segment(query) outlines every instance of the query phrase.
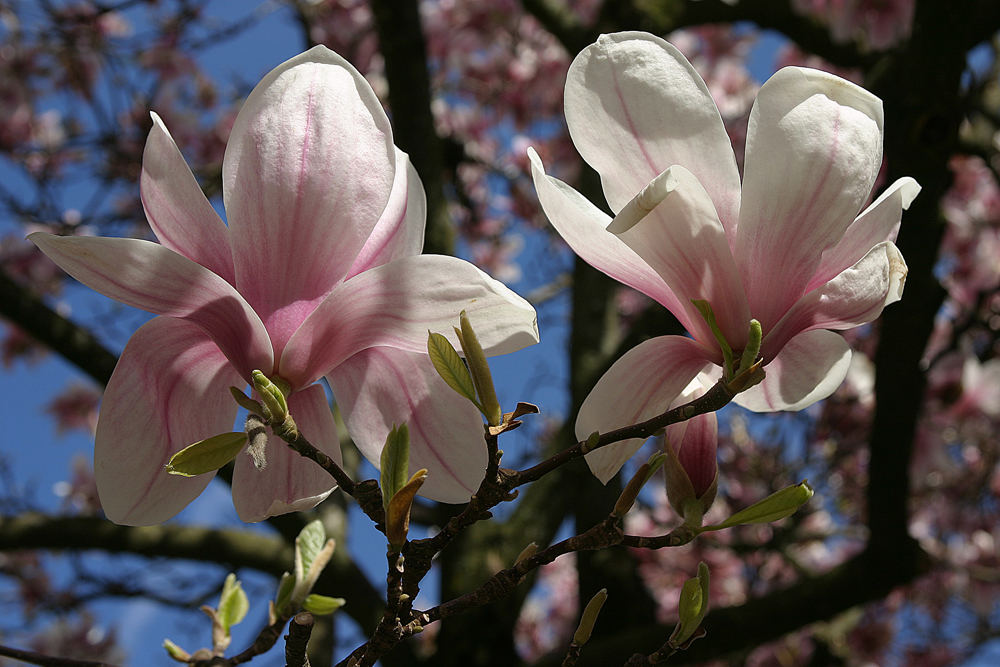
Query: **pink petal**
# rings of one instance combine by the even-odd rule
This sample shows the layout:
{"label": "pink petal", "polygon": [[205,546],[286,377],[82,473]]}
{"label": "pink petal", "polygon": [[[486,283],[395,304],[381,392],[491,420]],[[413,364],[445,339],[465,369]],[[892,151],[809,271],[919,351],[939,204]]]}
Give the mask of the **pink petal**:
{"label": "pink petal", "polygon": [[[646,420],[667,410],[698,372],[711,363],[711,354],[692,339],[678,336],[665,336],[647,340],[625,354],[604,374],[584,401],[577,418],[575,430],[578,439],[583,440],[596,430],[602,433]],[[587,462],[594,475],[604,483],[611,479],[621,467],[643,444],[643,440],[636,438],[604,447],[586,455]]]}
{"label": "pink petal", "polygon": [[781,350],[787,341],[802,332],[813,329],[850,329],[876,319],[885,306],[900,299],[907,271],[906,265],[896,246],[887,240],[873,248],[853,266],[800,299],[771,332],[767,332],[762,349],[763,358],[770,359]]}
{"label": "pink petal", "polygon": [[[257,522],[272,516],[310,509],[326,498],[336,487],[333,478],[317,464],[293,451],[284,441],[272,434],[268,438],[266,449],[266,467],[262,470],[257,469],[245,451],[236,458],[232,488],[234,505],[240,518],[246,522]],[[330,407],[321,385],[312,385],[293,394],[288,398],[289,411],[301,432],[309,442],[335,460],[339,465],[342,461],[339,440]]]}
{"label": "pink petal", "polygon": [[881,162],[882,146],[882,102],[865,90],[828,73],[798,68],[783,68],[762,86],[751,113],[748,132],[743,193],[736,249],[753,314],[767,331],[804,292],[824,252],[838,243],[870,193]]}
{"label": "pink petal", "polygon": [[824,251],[820,264],[811,280],[807,289],[812,289],[826,282],[864,257],[873,247],[882,242],[895,240],[901,219],[902,211],[908,208],[921,189],[915,180],[907,176],[899,179],[890,186],[868,207],[855,220],[846,231],[842,239],[833,247]]}
{"label": "pink petal", "polygon": [[190,444],[221,433],[232,431],[237,408],[228,390],[228,386],[244,384],[226,358],[200,328],[187,321],[166,317],[157,317],[140,327],[128,342],[105,391],[95,438],[95,475],[102,506],[108,518],[116,523],[128,525],[153,525],[170,519],[202,492],[214,475],[208,474],[188,478],[167,474],[164,467],[172,455]]}
{"label": "pink petal", "polygon": [[420,254],[423,246],[426,215],[426,197],[418,174],[405,153],[396,148],[396,161],[395,178],[387,206],[364,246],[359,253],[347,275],[351,277],[366,270],[402,257]]}
{"label": "pink petal", "polygon": [[684,165],[695,175],[709,193],[729,234],[734,234],[739,208],[740,180],[732,147],[718,110],[702,78],[676,48],[658,37],[642,32],[625,32],[601,36],[576,57],[568,72],[565,95],[565,111],[571,137],[584,159],[600,173],[606,196],[613,210],[617,212],[651,180],[674,164]]}
{"label": "pink petal", "polygon": [[681,166],[674,166],[663,172],[622,209],[608,228],[620,238],[663,278],[680,300],[689,332],[706,347],[718,347],[710,329],[691,301],[697,299],[708,300],[727,341],[737,350],[745,345],[750,318],[749,307],[725,234],[711,199],[691,172]]}
{"label": "pink petal", "polygon": [[685,312],[680,302],[660,276],[650,266],[622,241],[606,229],[612,220],[582,195],[562,181],[545,174],[541,161],[534,149],[528,148],[528,154],[531,162],[533,179],[540,202],[549,220],[573,251],[590,265],[614,279],[645,294],[679,315]]}
{"label": "pink petal", "polygon": [[395,154],[388,119],[368,83],[350,64],[325,47],[318,46],[281,65],[264,77],[248,98],[234,124],[223,164],[223,185],[239,291],[261,316],[279,352],[287,338],[310,311],[346,274],[386,207],[394,177]]}
{"label": "pink petal", "polygon": [[666,437],[671,446],[675,447],[681,465],[687,474],[694,488],[696,497],[701,497],[709,488],[715,480],[718,471],[717,456],[718,426],[716,412],[696,416],[686,421],[669,426],[665,430]]}
{"label": "pink petal", "polygon": [[407,424],[410,436],[410,473],[425,468],[430,472],[419,494],[442,503],[465,503],[476,490],[484,475],[487,461],[482,418],[471,402],[460,396],[443,381],[434,369],[427,355],[385,347],[375,347],[360,352],[341,364],[327,376],[344,420],[357,446],[377,469],[386,437],[393,426]]}
{"label": "pink petal", "polygon": [[793,411],[803,409],[832,394],[842,382],[850,365],[851,351],[849,346],[840,335],[826,330],[812,330],[795,336],[781,350],[777,357],[765,366],[766,378],[759,384],[735,397],[734,402],[752,411],[765,412],[784,410]]}
{"label": "pink petal", "polygon": [[82,237],[61,237],[38,232],[28,237],[51,259],[73,277],[95,290],[122,303],[157,314],[183,318],[201,327],[214,341],[245,379],[253,369],[270,370],[273,362],[270,342],[261,321],[232,285],[206,268],[155,243],[134,239]]}
{"label": "pink petal", "polygon": [[387,346],[415,352],[426,352],[428,330],[444,334],[457,343],[453,331],[462,310],[466,311],[486,353],[490,356],[514,351],[538,341],[535,311],[525,300],[466,261],[446,256],[421,255],[406,257],[361,273],[340,285],[309,317],[289,341],[281,357],[278,374],[296,386],[302,386],[333,370],[337,365],[364,349],[377,346]]}
{"label": "pink petal", "polygon": [[151,113],[153,123],[144,149],[140,185],[141,198],[148,222],[162,245],[198,263],[235,285],[232,253],[229,244],[228,230],[202,191],[158,114]]}

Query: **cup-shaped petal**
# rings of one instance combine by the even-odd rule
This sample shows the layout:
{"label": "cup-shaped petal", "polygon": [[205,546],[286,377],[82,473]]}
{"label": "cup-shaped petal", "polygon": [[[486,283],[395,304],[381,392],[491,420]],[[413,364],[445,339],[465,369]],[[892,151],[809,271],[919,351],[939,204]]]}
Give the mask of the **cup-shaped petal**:
{"label": "cup-shaped petal", "polygon": [[95,475],[102,506],[108,518],[118,524],[149,525],[163,522],[176,514],[203,491],[215,474],[206,474],[188,478],[167,474],[165,467],[171,456],[190,444],[224,432],[232,431],[237,408],[226,388],[242,383],[238,374],[218,348],[198,326],[187,321],[168,317],[157,317],[139,328],[128,342],[104,394],[95,440]]}
{"label": "cup-shaped petal", "polygon": [[767,332],[805,290],[825,250],[837,244],[871,192],[881,161],[882,147],[882,101],[865,90],[831,74],[803,68],[783,68],[762,86],[751,112],[748,133],[742,199],[736,249],[753,314]]}
{"label": "cup-shaped petal", "polygon": [[728,231],[733,233],[739,209],[740,181],[734,154],[719,112],[704,81],[677,49],[660,38],[640,31],[604,35],[577,56],[568,72],[565,97],[567,123],[574,143],[586,161],[600,173],[609,204],[616,213],[643,187],[659,174],[674,164],[683,164],[701,181],[713,200]]}
{"label": "cup-shaped petal", "polygon": [[286,62],[265,76],[248,98],[235,121],[224,158],[223,183],[238,288],[265,323],[279,353],[287,339],[317,301],[327,294],[347,273],[386,206],[393,182],[396,158],[387,117],[368,83],[350,64],[325,47],[318,46]]}

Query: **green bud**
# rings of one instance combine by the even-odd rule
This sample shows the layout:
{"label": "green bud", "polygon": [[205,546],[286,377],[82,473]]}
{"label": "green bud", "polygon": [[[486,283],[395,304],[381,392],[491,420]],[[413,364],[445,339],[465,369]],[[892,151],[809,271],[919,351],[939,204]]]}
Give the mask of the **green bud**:
{"label": "green bud", "polygon": [[515,565],[519,564],[523,561],[527,559],[532,557],[538,550],[538,546],[536,542],[531,542],[522,550],[515,560]]}
{"label": "green bud", "polygon": [[303,609],[316,615],[330,615],[346,603],[345,599],[341,598],[336,598],[315,594],[309,594],[303,602]]}
{"label": "green bud", "polygon": [[247,443],[247,437],[245,433],[232,432],[217,435],[188,446],[173,455],[166,465],[166,471],[171,474],[187,477],[191,477],[209,472],[214,472],[235,458]]}
{"label": "green bud", "polygon": [[724,359],[724,377],[728,379],[733,376],[734,366],[734,358],[732,349],[718,325],[711,305],[705,300],[692,300],[692,303],[697,309],[709,326],[721,349]]}
{"label": "green bud", "polygon": [[573,643],[579,646],[585,645],[590,639],[594,626],[602,608],[607,598],[607,588],[602,588],[589,601],[583,612],[577,629],[574,634]]}
{"label": "green bud", "polygon": [[407,424],[403,424],[392,428],[387,436],[380,458],[380,481],[383,498],[383,507],[387,508],[391,499],[408,481],[409,469],[409,437]]}
{"label": "green bud", "polygon": [[654,453],[647,462],[642,464],[627,484],[616,503],[612,512],[612,516],[622,517],[630,510],[643,486],[660,467],[668,457],[662,453]]}
{"label": "green bud", "polygon": [[456,330],[481,404],[481,409],[489,425],[496,426],[500,424],[502,419],[502,412],[496,395],[492,377],[486,357],[484,352],[464,309],[460,314],[461,330]]}
{"label": "green bud", "polygon": [[273,381],[262,372],[258,370],[252,370],[251,377],[253,386],[260,396],[262,404],[270,411],[272,423],[281,424],[288,415],[288,410],[286,396],[289,390],[287,384],[282,381]]}
{"label": "green bud", "polygon": [[708,610],[709,602],[709,571],[706,563],[700,562],[698,568],[698,576],[684,582],[679,598],[678,611],[679,621],[668,641],[671,647],[677,648],[689,640],[699,628]]}
{"label": "green bud", "polygon": [[164,639],[162,645],[168,654],[173,660],[184,663],[188,663],[191,657],[186,651],[168,639]]}
{"label": "green bud", "polygon": [[789,516],[795,512],[812,497],[814,492],[807,482],[802,483],[779,490],[766,498],[734,514],[720,524],[704,527],[702,531],[713,531],[745,524],[769,523]]}
{"label": "green bud", "polygon": [[760,352],[762,337],[762,329],[759,321],[755,319],[751,319],[748,334],[748,342],[742,353],[739,367],[737,371],[737,375],[747,370],[756,362]]}
{"label": "green bud", "polygon": [[390,547],[395,551],[401,550],[407,539],[410,514],[413,500],[417,492],[424,482],[428,473],[425,468],[417,471],[403,487],[392,497],[386,510],[386,534]]}
{"label": "green bud", "polygon": [[600,433],[597,431],[593,431],[587,438],[582,447],[581,451],[585,454],[591,451],[596,447],[598,443],[600,438]]}

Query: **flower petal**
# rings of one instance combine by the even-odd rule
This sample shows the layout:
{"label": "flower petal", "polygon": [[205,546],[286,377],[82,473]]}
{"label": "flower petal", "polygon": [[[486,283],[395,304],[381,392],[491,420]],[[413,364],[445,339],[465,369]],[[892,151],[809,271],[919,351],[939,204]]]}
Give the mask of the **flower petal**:
{"label": "flower petal", "polygon": [[[711,362],[710,354],[694,340],[679,336],[662,336],[645,341],[625,354],[602,376],[581,406],[575,428],[577,438],[582,441],[595,431],[603,433],[640,422],[666,411],[694,377]],[[586,455],[587,462],[594,475],[603,483],[607,483],[621,467],[643,445],[643,440],[636,438],[600,448]]]}
{"label": "flower petal", "polygon": [[820,263],[806,290],[814,289],[853,265],[863,257],[875,246],[884,241],[895,241],[903,210],[908,208],[921,189],[915,180],[909,177],[902,177],[892,184],[868,207],[854,221],[837,244],[824,252]]}
{"label": "flower petal", "polygon": [[346,274],[386,206],[394,178],[395,153],[387,117],[368,83],[347,61],[319,45],[273,69],[252,91],[234,123],[223,163],[223,187],[239,290],[265,322],[278,350],[311,309],[299,304],[314,304],[324,297]]}
{"label": "flower petal", "polygon": [[496,355],[514,351],[538,341],[535,311],[525,300],[466,261],[446,256],[420,255],[403,258],[361,273],[342,284],[319,305],[289,341],[281,357],[278,374],[296,387],[315,380],[358,352],[369,347],[386,346],[417,352],[426,352],[428,330],[444,334],[457,344],[453,331],[462,310],[466,311],[487,355]]}
{"label": "flower petal", "polygon": [[753,314],[767,331],[804,292],[824,252],[839,242],[870,193],[881,163],[882,147],[882,101],[856,85],[821,71],[790,67],[780,70],[762,86],[750,115],[742,201],[736,248]]}
{"label": "flower petal", "polygon": [[396,148],[396,161],[395,178],[389,200],[384,212],[346,276],[351,277],[366,270],[402,257],[420,254],[423,247],[426,216],[426,197],[418,174],[405,153]]}
{"label": "flower petal", "polygon": [[[718,471],[717,456],[718,428],[718,420],[715,412],[697,415],[686,421],[666,427],[665,436],[670,445],[674,447],[682,467],[688,475],[697,497],[702,497],[716,479]],[[680,403],[688,401],[676,401]]]}
{"label": "flower petal", "polygon": [[647,295],[676,314],[685,312],[680,302],[660,276],[623,242],[605,229],[612,220],[576,190],[556,178],[546,175],[540,159],[534,149],[529,148],[528,153],[531,163],[533,179],[540,202],[549,220],[573,251],[590,265],[614,279]]}
{"label": "flower petal", "polygon": [[568,71],[565,95],[565,111],[571,137],[584,159],[600,173],[609,204],[616,213],[652,179],[672,165],[681,164],[693,172],[709,193],[728,232],[734,234],[739,208],[740,179],[733,150],[718,110],[704,81],[680,52],[661,38],[638,32],[623,32],[602,36],[577,56]]}
{"label": "flower petal", "polygon": [[761,383],[735,396],[734,402],[752,411],[765,412],[784,410],[793,411],[803,409],[833,393],[842,382],[850,365],[851,353],[850,347],[839,334],[825,330],[812,330],[795,336],[781,350],[777,357],[765,366],[766,376]]}
{"label": "flower petal", "polygon": [[[232,488],[234,505],[240,518],[246,522],[257,522],[272,516],[309,509],[320,503],[337,487],[333,478],[317,464],[293,451],[283,440],[270,433],[265,450],[266,467],[259,471],[245,451],[238,456],[235,463]],[[312,385],[290,395],[288,399],[289,412],[293,416],[300,431],[310,443],[340,464],[342,460],[335,423],[322,386]]]}
{"label": "flower petal", "polygon": [[710,198],[693,174],[682,166],[672,166],[658,176],[622,209],[608,228],[620,238],[663,278],[680,300],[685,313],[682,319],[691,335],[708,347],[717,347],[712,332],[691,301],[695,299],[705,299],[710,303],[723,334],[734,349],[740,349],[745,345],[750,317],[749,306],[723,229]]}
{"label": "flower petal", "polygon": [[907,271],[905,262],[894,244],[887,241],[877,245],[853,266],[800,299],[765,338],[762,349],[764,359],[774,358],[789,339],[804,331],[815,329],[850,329],[876,319],[885,306],[900,299]]}
{"label": "flower petal", "polygon": [[158,115],[151,112],[152,124],[144,149],[140,185],[141,200],[148,221],[160,244],[200,264],[235,285],[232,253],[229,244],[228,229],[205,196],[167,129]]}
{"label": "flower petal", "polygon": [[157,317],[140,327],[128,342],[105,391],[95,438],[95,475],[102,506],[109,520],[126,525],[153,525],[171,518],[202,492],[214,475],[207,474],[189,478],[167,474],[164,467],[172,455],[190,444],[221,433],[232,431],[237,408],[228,391],[228,386],[244,384],[238,374],[218,348],[199,327],[187,321],[166,317]]}
{"label": "flower petal", "polygon": [[445,503],[465,503],[475,493],[484,475],[487,462],[482,416],[472,403],[455,392],[439,377],[427,355],[385,347],[375,347],[360,352],[341,364],[327,376],[348,429],[361,452],[377,469],[386,437],[393,426],[407,424],[410,436],[410,473],[425,467],[430,473],[419,493],[425,497]]}
{"label": "flower petal", "polygon": [[253,369],[269,370],[273,363],[271,346],[261,321],[232,285],[206,268],[158,244],[137,239],[81,237],[61,237],[38,232],[27,237],[52,260],[77,280],[115,300],[157,314],[183,318],[201,327],[219,347],[246,380]]}

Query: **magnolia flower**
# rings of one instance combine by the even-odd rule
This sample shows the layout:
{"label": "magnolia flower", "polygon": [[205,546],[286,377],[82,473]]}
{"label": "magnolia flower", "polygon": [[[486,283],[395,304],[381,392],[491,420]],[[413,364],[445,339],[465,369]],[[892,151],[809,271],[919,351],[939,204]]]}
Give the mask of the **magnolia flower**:
{"label": "magnolia flower", "polygon": [[[830,394],[841,382],[849,365],[850,349],[841,336],[827,330],[851,328],[875,319],[886,304],[900,299],[906,267],[893,242],[902,213],[920,189],[914,179],[901,178],[858,215],[871,191],[881,163],[883,115],[880,100],[859,87],[827,73],[801,68],[783,68],[761,87],[750,116],[742,187],[733,151],[717,109],[703,80],[676,48],[653,35],[631,32],[603,36],[577,56],[569,71],[564,97],[570,135],[584,158],[601,175],[604,192],[615,218],[608,217],[576,191],[545,173],[538,155],[530,153],[536,190],[547,216],[572,249],[595,268],[657,300],[676,316],[692,337],[668,336],[648,340],[622,356],[599,381],[582,406],[576,427],[578,437],[634,423],[664,411],[695,376],[707,379],[724,361],[719,342],[692,301],[705,299],[711,307],[722,335],[737,355],[747,344],[751,317],[761,322],[766,380],[736,397],[735,402],[756,411],[801,409]],[[592,452],[587,461],[601,481],[607,481],[642,443],[635,440]]]}
{"label": "magnolia flower", "polygon": [[[411,436],[411,465],[431,470],[423,492],[438,501],[467,501],[487,465],[480,416],[438,378],[426,354],[427,329],[449,333],[465,308],[488,354],[506,353],[537,341],[534,310],[522,299],[466,262],[452,257],[422,255],[425,205],[422,187],[405,154],[394,148],[388,119],[369,85],[349,63],[324,47],[315,47],[272,70],[253,90],[235,121],[223,163],[224,223],[202,193],[165,126],[155,114],[143,158],[141,194],[147,217],[160,243],[120,238],[70,238],[35,233],[29,238],[73,277],[110,297],[160,315],[141,327],[128,342],[106,390],[96,434],[95,472],[103,509],[112,521],[128,524],[153,524],[173,516],[204,490],[212,474],[187,478],[165,474],[164,465],[174,453],[189,444],[232,429],[237,409],[228,387],[245,387],[255,369],[290,385],[289,409],[303,435],[337,461],[340,443],[320,378],[327,377],[355,442],[375,465],[390,426],[407,422]],[[314,506],[334,489],[326,472],[271,435],[266,446],[266,466],[259,471],[245,451],[237,456],[232,485],[234,505],[245,522]]]}

